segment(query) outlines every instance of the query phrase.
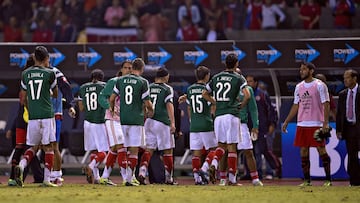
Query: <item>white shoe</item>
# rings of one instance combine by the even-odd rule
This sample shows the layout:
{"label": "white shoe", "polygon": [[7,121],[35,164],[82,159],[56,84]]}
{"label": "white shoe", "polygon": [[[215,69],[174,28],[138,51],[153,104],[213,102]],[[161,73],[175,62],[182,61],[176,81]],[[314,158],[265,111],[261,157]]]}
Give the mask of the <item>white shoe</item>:
{"label": "white shoe", "polygon": [[226,186],[227,184],[227,180],[225,179],[220,179],[219,187],[220,186]]}

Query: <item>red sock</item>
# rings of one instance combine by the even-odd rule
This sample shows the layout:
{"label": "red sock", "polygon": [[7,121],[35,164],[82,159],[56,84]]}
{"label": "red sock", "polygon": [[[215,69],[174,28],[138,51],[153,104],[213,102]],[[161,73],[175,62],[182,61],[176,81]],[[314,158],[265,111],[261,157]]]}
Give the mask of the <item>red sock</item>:
{"label": "red sock", "polygon": [[49,151],[45,152],[45,167],[51,171],[53,167],[54,151]]}
{"label": "red sock", "polygon": [[236,173],[237,167],[237,153],[233,152],[229,152],[228,155],[228,172],[234,174]]}
{"label": "red sock", "polygon": [[117,153],[110,150],[107,155],[106,160],[106,167],[109,167],[113,168],[115,161],[116,161]]}
{"label": "red sock", "polygon": [[92,152],[90,155],[90,162],[95,159],[96,155],[97,157],[97,152]]}
{"label": "red sock", "polygon": [[105,158],[106,157],[106,153],[104,152],[97,152],[95,159],[97,163],[101,163]]}
{"label": "red sock", "polygon": [[225,152],[225,150],[220,147],[216,148],[215,152],[215,156],[213,158],[217,160],[217,161],[221,160],[221,159]]}
{"label": "red sock", "polygon": [[142,156],[141,159],[141,166],[145,166],[148,167],[150,160],[151,156],[149,151],[145,151]]}
{"label": "red sock", "polygon": [[35,154],[35,150],[34,152],[33,148],[30,148],[26,150],[23,156],[27,161],[27,164],[29,164],[33,158]]}
{"label": "red sock", "polygon": [[192,160],[192,164],[193,172],[198,172],[200,167],[201,161],[200,163],[200,158],[197,156],[193,156]]}
{"label": "red sock", "polygon": [[254,172],[250,172],[250,175],[252,180],[257,179],[259,178],[258,173],[257,171],[252,171]]}
{"label": "red sock", "polygon": [[128,163],[131,169],[134,170],[135,166],[136,167],[138,159],[138,156],[135,154],[130,154],[128,157]]}
{"label": "red sock", "polygon": [[117,155],[119,167],[123,168],[127,168],[127,150],[126,148],[122,148],[117,150]]}
{"label": "red sock", "polygon": [[211,163],[215,155],[215,151],[210,151],[207,156],[205,160],[210,166],[211,164]]}
{"label": "red sock", "polygon": [[171,154],[164,154],[164,162],[165,168],[171,175],[173,168],[173,155]]}

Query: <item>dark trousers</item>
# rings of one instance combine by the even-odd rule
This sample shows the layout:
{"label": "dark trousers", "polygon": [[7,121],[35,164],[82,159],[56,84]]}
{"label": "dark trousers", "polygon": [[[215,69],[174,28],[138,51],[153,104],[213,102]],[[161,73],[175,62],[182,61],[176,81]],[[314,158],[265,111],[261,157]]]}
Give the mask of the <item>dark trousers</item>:
{"label": "dark trousers", "polygon": [[360,142],[359,131],[358,133],[359,128],[355,126],[348,126],[349,130],[349,134],[345,137],[346,146],[348,154],[348,161],[347,170],[350,180],[350,185],[353,185],[360,186],[360,161],[358,157],[358,153],[360,149]]}
{"label": "dark trousers", "polygon": [[254,143],[254,148],[256,163],[257,168],[259,177],[262,178],[263,173],[262,172],[262,156],[263,154],[265,158],[267,162],[268,162],[272,169],[277,170],[279,171],[281,166],[277,159],[276,155],[272,152],[272,150],[268,148],[268,146],[266,138],[263,136],[259,136],[257,140]]}

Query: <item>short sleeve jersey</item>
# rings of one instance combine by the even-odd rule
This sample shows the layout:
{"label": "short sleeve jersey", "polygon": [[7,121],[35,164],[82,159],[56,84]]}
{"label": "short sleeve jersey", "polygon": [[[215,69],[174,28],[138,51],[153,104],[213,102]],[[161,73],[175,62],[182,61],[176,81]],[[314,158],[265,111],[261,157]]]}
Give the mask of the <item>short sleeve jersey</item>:
{"label": "short sleeve jersey", "polygon": [[115,85],[118,78],[119,77],[115,77],[110,79],[109,79],[106,84],[104,88],[100,93],[99,98],[99,102],[102,107],[106,109],[109,109],[110,105],[108,100],[113,92],[114,85]]}
{"label": "short sleeve jersey", "polygon": [[162,83],[153,83],[149,85],[150,93],[150,98],[152,102],[154,110],[154,115],[152,119],[159,121],[167,125],[170,125],[170,120],[168,115],[167,108],[166,106],[168,102],[173,103],[173,99],[174,95],[172,87],[166,84]]}
{"label": "short sleeve jersey", "polygon": [[[58,91],[58,95],[57,98],[51,98],[55,115],[59,115],[58,114],[62,115],[63,111],[63,105],[62,101],[63,95],[61,91]],[[62,77],[64,77],[64,75],[59,69],[55,67],[51,67],[50,70],[54,71],[56,77],[56,81],[57,80]]]}
{"label": "short sleeve jersey", "polygon": [[85,111],[85,120],[92,123],[103,123],[105,122],[104,118],[105,114],[105,109],[101,107],[98,101],[98,98],[101,92],[105,85],[105,83],[99,81],[95,83],[91,82],[86,83],[81,86],[79,92]]}
{"label": "short sleeve jersey", "polygon": [[188,87],[187,92],[187,104],[190,106],[191,110],[190,115],[191,113],[190,132],[208,132],[213,131],[213,121],[211,115],[211,103],[207,102],[202,96],[202,91],[206,88],[204,84],[196,83]]}
{"label": "short sleeve jersey", "polygon": [[54,112],[52,107],[50,90],[56,87],[57,82],[55,77],[55,73],[49,69],[42,67],[34,66],[27,69],[22,73],[21,88],[26,91],[28,100],[29,120],[50,118],[54,116]]}
{"label": "short sleeve jersey", "polygon": [[238,117],[240,116],[239,112],[239,108],[240,102],[238,99],[239,92],[247,85],[246,80],[243,76],[235,72],[231,71],[223,71],[211,77],[212,78],[206,86],[207,91],[212,93],[216,101],[216,109],[215,116],[218,116],[227,114],[231,114]]}
{"label": "short sleeve jersey", "polygon": [[148,81],[144,78],[133,74],[129,74],[119,78],[116,83],[113,90],[114,93],[120,96],[120,120],[122,125],[139,125],[144,126],[144,119],[143,102],[150,99],[149,96],[149,85]]}

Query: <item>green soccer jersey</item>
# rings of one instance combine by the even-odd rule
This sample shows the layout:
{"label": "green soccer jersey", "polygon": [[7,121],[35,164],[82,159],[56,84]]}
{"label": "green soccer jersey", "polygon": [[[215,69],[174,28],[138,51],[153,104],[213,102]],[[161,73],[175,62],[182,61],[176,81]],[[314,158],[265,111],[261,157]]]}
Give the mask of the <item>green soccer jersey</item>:
{"label": "green soccer jersey", "polygon": [[98,81],[97,83],[89,82],[84,84],[80,87],[79,94],[82,100],[82,103],[84,107],[85,111],[85,120],[92,123],[105,123],[104,117],[105,115],[105,109],[101,107],[98,101],[98,98],[106,83]]}
{"label": "green soccer jersey", "polygon": [[148,81],[144,78],[133,74],[129,74],[121,77],[118,79],[114,87],[114,93],[120,96],[120,119],[122,125],[139,125],[144,126],[144,119],[143,102],[150,99],[149,96],[149,85]]}
{"label": "green soccer jersey", "polygon": [[213,121],[211,115],[211,104],[205,100],[202,96],[202,91],[206,88],[204,84],[196,83],[187,88],[187,103],[190,107],[191,109],[191,113],[190,132],[208,132],[213,131]]}
{"label": "green soccer jersey", "polygon": [[103,107],[105,109],[109,109],[110,105],[108,100],[113,92],[113,89],[115,85],[118,78],[119,77],[116,77],[109,79],[106,84],[104,88],[100,93],[99,98],[98,100],[102,108]]}
{"label": "green soccer jersey", "polygon": [[173,95],[174,97],[173,89],[172,87],[166,84],[162,83],[153,83],[149,85],[150,93],[150,97],[153,105],[154,111],[154,115],[152,119],[159,121],[167,125],[170,125],[170,121],[167,110],[166,106],[168,102],[173,103]]}
{"label": "green soccer jersey", "polygon": [[[258,111],[256,101],[252,87],[248,86],[246,86],[250,93],[250,97],[249,101],[245,107],[241,109],[240,108],[240,113],[241,123],[248,123],[248,115],[250,112],[252,123],[253,128],[257,128],[258,130],[259,124],[258,115]],[[239,95],[239,100],[242,101],[244,96],[241,91]]]}
{"label": "green soccer jersey", "polygon": [[51,95],[50,90],[56,86],[56,80],[55,73],[51,70],[43,67],[33,66],[23,71],[22,76],[21,84],[21,88],[26,91],[28,102],[29,120],[40,119],[44,119],[54,117],[54,114],[51,101]]}
{"label": "green soccer jersey", "polygon": [[238,97],[239,93],[243,87],[244,88],[246,84],[246,80],[243,76],[232,71],[223,71],[215,75],[214,75],[205,88],[212,93],[216,101],[216,109],[215,116],[218,116],[227,114],[231,114],[235,116],[240,117],[239,110],[240,100],[239,102]]}

